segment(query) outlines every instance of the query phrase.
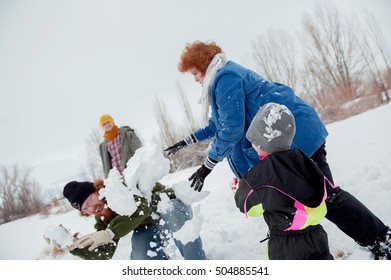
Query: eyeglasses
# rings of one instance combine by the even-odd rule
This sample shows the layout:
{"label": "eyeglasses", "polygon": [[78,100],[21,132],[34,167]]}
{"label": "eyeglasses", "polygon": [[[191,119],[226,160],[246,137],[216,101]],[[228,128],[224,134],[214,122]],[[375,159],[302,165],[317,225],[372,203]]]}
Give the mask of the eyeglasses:
{"label": "eyeglasses", "polygon": [[86,208],[85,206],[82,210],[81,208],[81,212],[88,214],[91,214],[94,210],[94,205],[92,201],[92,193],[87,199],[85,205],[86,203]]}

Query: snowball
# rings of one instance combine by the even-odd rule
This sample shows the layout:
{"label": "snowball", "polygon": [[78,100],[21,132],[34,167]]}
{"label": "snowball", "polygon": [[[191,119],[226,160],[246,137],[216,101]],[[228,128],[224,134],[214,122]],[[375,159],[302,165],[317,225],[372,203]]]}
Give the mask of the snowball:
{"label": "snowball", "polygon": [[49,226],[46,230],[44,234],[44,238],[50,240],[55,241],[60,248],[65,248],[73,244],[73,237],[71,233],[61,225],[57,225],[55,226]]}

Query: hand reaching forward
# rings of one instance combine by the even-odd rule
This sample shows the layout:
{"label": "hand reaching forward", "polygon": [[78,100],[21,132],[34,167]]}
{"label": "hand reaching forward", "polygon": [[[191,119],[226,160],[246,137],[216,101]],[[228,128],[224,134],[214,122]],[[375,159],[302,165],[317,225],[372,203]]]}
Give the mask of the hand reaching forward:
{"label": "hand reaching forward", "polygon": [[72,250],[76,248],[82,249],[88,246],[90,246],[87,250],[92,251],[95,249],[99,246],[111,243],[116,243],[111,239],[113,239],[115,235],[114,234],[110,229],[106,229],[104,230],[98,231],[94,233],[86,235],[75,241],[71,249]]}
{"label": "hand reaching forward", "polygon": [[217,161],[213,160],[212,159],[208,157],[205,161],[203,165],[187,180],[192,181],[192,182],[190,187],[194,188],[195,191],[201,191],[204,183],[205,178],[209,175],[212,170],[217,163]]}
{"label": "hand reaching forward", "polygon": [[196,142],[198,142],[197,141],[194,135],[192,134],[188,136],[183,140],[169,147],[164,150],[166,152],[168,152],[167,155],[174,155],[180,150]]}

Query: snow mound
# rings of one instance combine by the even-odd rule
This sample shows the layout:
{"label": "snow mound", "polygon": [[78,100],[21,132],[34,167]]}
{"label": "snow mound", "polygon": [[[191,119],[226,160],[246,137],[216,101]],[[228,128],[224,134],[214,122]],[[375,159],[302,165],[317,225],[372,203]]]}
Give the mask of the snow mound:
{"label": "snow mound", "polygon": [[134,155],[127,163],[127,167],[123,173],[126,185],[131,188],[135,188],[137,186],[143,195],[148,198],[150,195],[152,189],[157,181],[169,173],[170,165],[169,160],[165,158],[162,152],[160,147],[156,144],[150,144],[136,150]]}

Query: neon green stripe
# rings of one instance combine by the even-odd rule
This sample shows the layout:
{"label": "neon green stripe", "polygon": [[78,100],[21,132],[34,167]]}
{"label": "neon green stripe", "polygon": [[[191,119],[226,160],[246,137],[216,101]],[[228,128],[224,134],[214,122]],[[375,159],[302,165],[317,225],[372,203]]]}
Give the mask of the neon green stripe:
{"label": "neon green stripe", "polygon": [[250,208],[248,212],[247,213],[248,216],[253,217],[258,217],[262,215],[264,211],[262,204],[257,204],[259,205],[256,205]]}
{"label": "neon green stripe", "polygon": [[300,228],[303,229],[309,226],[318,225],[320,222],[325,216],[327,212],[327,208],[325,203],[324,201],[321,205],[316,208],[313,208],[305,207],[305,211],[307,212],[308,215],[305,224]]}

